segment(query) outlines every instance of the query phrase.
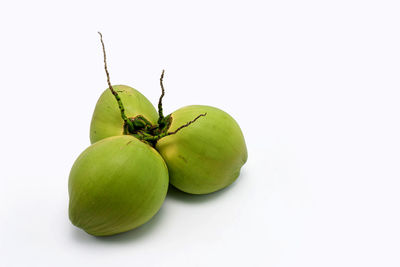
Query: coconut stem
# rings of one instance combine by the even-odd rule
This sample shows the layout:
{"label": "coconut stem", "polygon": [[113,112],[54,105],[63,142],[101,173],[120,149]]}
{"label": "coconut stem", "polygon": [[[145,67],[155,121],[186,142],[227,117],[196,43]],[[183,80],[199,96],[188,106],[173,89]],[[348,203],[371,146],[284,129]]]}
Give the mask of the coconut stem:
{"label": "coconut stem", "polygon": [[163,113],[162,100],[165,94],[165,90],[164,88],[163,81],[165,70],[162,70],[162,72],[160,78],[160,83],[161,91],[162,91],[161,95],[159,99],[158,107],[158,111],[159,115],[158,124],[162,126],[162,125],[164,122],[164,117]]}
{"label": "coconut stem", "polygon": [[125,109],[121,99],[117,92],[113,88],[110,81],[110,77],[107,66],[107,61],[105,47],[102,36],[101,32],[98,32],[102,46],[103,53],[104,59],[104,68],[106,73],[107,79],[107,83],[118,104],[124,124],[124,134],[131,134],[140,140],[144,141],[153,146],[155,146],[158,140],[164,137],[175,134],[181,130],[187,127],[193,123],[201,117],[207,115],[207,113],[201,114],[192,120],[183,125],[179,127],[173,132],[168,132],[168,129],[171,122],[171,118],[169,114],[166,118],[163,114],[162,101],[165,94],[165,88],[164,90],[163,80],[165,71],[163,69],[160,78],[160,84],[162,92],[160,98],[159,97],[158,110],[159,116],[158,121],[158,125],[152,125],[146,118],[141,115],[135,116],[137,117],[131,119],[127,118],[125,113]]}
{"label": "coconut stem", "polygon": [[110,90],[114,96],[118,104],[121,114],[121,116],[126,125],[128,125],[128,127],[131,131],[134,127],[133,124],[127,117],[125,113],[125,109],[122,102],[120,97],[116,91],[113,88],[110,81],[110,76],[108,71],[107,64],[106,54],[105,47],[102,36],[101,32],[98,32],[99,36],[100,34],[100,39],[102,46],[103,53],[104,59],[104,67],[106,74],[107,78],[107,82]]}
{"label": "coconut stem", "polygon": [[178,132],[184,128],[188,127],[190,125],[200,118],[200,117],[208,115],[205,113],[197,116],[197,117],[183,125],[178,128],[174,131],[172,132],[168,132],[162,133],[158,135],[150,136],[152,135],[143,137],[143,141],[144,140],[148,142],[152,142],[155,143],[160,139],[167,136],[176,134]]}
{"label": "coconut stem", "polygon": [[189,126],[189,125],[193,123],[198,119],[203,116],[206,116],[207,114],[208,113],[204,113],[197,116],[197,117],[192,120],[188,122],[184,125],[181,126],[174,131],[172,132],[168,132],[167,135],[171,135],[175,134],[184,128]]}

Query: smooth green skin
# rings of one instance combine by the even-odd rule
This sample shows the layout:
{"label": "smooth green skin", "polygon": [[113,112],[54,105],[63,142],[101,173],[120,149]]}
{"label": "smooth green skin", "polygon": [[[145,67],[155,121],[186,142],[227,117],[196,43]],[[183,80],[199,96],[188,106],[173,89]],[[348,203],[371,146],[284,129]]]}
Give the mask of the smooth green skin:
{"label": "smooth green skin", "polygon": [[201,117],[195,122],[173,135],[168,136],[159,140],[156,145],[156,149],[160,152],[168,167],[170,178],[170,183],[182,191],[193,194],[205,194],[217,191],[233,183],[240,174],[240,170],[247,160],[247,150],[244,138],[241,129],[234,119],[227,113],[219,109],[209,106],[194,105],[192,106],[187,106],[177,110],[171,114],[173,120],[169,131],[173,131],[180,126],[191,120],[200,114],[207,112],[206,117]]}
{"label": "smooth green skin", "polygon": [[107,138],[93,144],[82,153],[75,162],[71,170],[69,178],[69,218],[74,225],[95,236],[107,236],[131,230],[143,224],[152,218],[161,207],[166,195],[169,183],[168,176],[168,171],[164,161],[155,149],[133,137],[125,135]]}
{"label": "smooth green skin", "polygon": [[[92,118],[90,129],[90,140],[92,144],[102,139],[112,136],[116,136],[123,135],[123,127],[124,123],[116,100],[109,89],[106,89],[100,97],[96,105]],[[116,85],[112,87],[119,95],[125,108],[125,113],[128,118],[137,116],[138,115],[142,115],[153,124],[156,124],[158,119],[158,113],[154,107],[148,99],[138,91],[128,86],[122,85]]]}

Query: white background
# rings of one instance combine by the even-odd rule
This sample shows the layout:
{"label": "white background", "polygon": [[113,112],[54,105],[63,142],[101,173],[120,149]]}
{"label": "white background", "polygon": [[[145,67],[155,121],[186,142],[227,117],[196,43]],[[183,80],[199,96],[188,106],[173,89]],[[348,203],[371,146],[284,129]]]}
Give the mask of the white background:
{"label": "white background", "polygon": [[[400,5],[398,1],[357,1],[353,0],[317,1],[67,1],[37,1],[2,1],[0,5],[0,114],[1,118],[0,145],[0,266],[344,266],[399,266],[400,236],[399,226],[400,154]],[[89,123],[97,98],[107,88],[97,30],[102,31],[108,53],[112,83],[135,86],[156,105],[160,91],[158,81],[161,70],[166,69],[165,85],[167,92],[164,103],[166,114],[188,104],[207,104],[224,109],[238,121],[245,135],[249,152],[249,159],[236,183],[221,192],[203,196],[190,196],[171,189],[160,212],[148,223],[134,231],[108,238],[95,238],[72,226],[67,217],[68,201],[67,184],[69,171],[75,159],[89,144]]]}

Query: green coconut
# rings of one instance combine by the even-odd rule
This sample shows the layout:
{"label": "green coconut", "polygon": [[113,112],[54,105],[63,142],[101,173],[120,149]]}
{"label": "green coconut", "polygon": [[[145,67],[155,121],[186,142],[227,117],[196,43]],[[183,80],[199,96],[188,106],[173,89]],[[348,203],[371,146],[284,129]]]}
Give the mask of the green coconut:
{"label": "green coconut", "polygon": [[185,192],[195,194],[205,194],[217,191],[228,186],[236,180],[240,173],[241,167],[247,162],[247,150],[243,134],[238,124],[229,114],[215,107],[199,105],[194,105],[181,108],[171,114],[172,121],[169,131],[172,132],[192,119],[202,113],[208,114],[189,126],[174,134],[162,138],[156,143],[156,147],[168,166],[170,183],[177,188]]}
{"label": "green coconut", "polygon": [[163,160],[154,148],[131,136],[126,135],[106,138],[88,147],[76,160],[71,170],[69,178],[69,218],[74,225],[95,236],[107,236],[131,230],[149,221],[161,207],[166,195],[168,187],[168,170]]}
{"label": "green coconut", "polygon": [[[92,144],[102,139],[112,136],[117,136],[124,135],[124,121],[121,117],[121,111],[117,102],[111,90],[106,89],[100,97],[96,105],[92,118],[90,128],[90,140]],[[158,113],[149,100],[142,94],[134,88],[124,85],[114,85],[113,88],[120,98],[124,106],[124,112],[128,118],[134,118],[140,115],[142,116],[152,124],[157,124]]]}

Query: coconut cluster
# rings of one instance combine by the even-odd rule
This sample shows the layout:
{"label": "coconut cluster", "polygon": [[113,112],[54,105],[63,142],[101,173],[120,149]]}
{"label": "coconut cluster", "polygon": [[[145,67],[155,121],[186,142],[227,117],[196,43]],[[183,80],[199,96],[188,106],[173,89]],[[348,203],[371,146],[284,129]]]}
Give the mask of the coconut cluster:
{"label": "coconut cluster", "polygon": [[157,110],[146,97],[134,88],[124,85],[111,85],[106,62],[106,55],[102,38],[100,33],[104,56],[105,69],[109,86],[101,95],[97,102],[90,125],[90,140],[92,144],[77,158],[71,170],[69,178],[69,218],[74,225],[95,236],[107,236],[131,230],[149,221],[161,207],[167,193],[169,184],[184,192],[191,194],[208,194],[223,189],[235,181],[239,176],[241,167],[247,162],[247,150],[243,134],[238,124],[229,114],[215,107],[200,105],[185,106],[164,117],[162,107],[162,99],[164,95],[163,70],[160,80],[162,91]]}

